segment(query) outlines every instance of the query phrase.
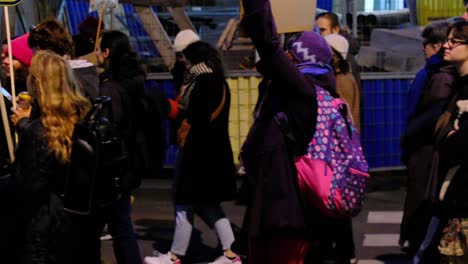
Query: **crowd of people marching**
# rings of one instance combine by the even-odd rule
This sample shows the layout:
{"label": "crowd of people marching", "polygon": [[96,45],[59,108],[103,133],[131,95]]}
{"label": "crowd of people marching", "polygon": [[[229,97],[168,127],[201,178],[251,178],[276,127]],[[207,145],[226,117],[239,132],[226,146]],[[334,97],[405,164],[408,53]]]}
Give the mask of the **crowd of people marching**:
{"label": "crowd of people marching", "polygon": [[[305,154],[315,132],[317,117],[323,114],[318,107],[316,88],[338,95],[346,101],[356,128],[360,128],[360,78],[354,57],[360,46],[339,23],[338,16],[330,11],[316,16],[316,30],[286,34],[283,41],[278,37],[269,2],[264,0],[243,0],[242,27],[252,40],[260,58],[255,69],[264,76],[259,86],[259,97],[253,114],[254,120],[243,146],[239,161],[245,171],[242,198],[247,208],[243,223],[244,247],[236,247],[233,229],[220,204],[237,197],[236,168],[229,137],[231,95],[220,52],[191,30],[181,30],[174,39],[175,61],[172,72],[179,97],[166,105],[176,129],[178,150],[173,179],[173,198],[175,213],[175,228],[170,252],[141,257],[131,217],[132,193],[139,185],[148,163],[148,126],[141,103],[145,96],[146,72],[127,35],[121,31],[100,29],[97,19],[90,17],[80,25],[80,34],[72,37],[60,22],[48,17],[25,34],[12,39],[11,50],[5,46],[2,53],[2,74],[7,77],[14,73],[14,81],[7,78],[3,83],[12,138],[16,138],[13,159],[9,151],[4,128],[0,129],[0,248],[2,263],[101,263],[101,234],[107,225],[118,264],[180,264],[187,251],[193,228],[194,215],[198,214],[218,236],[223,251],[213,264],[263,264],[324,263],[357,264],[351,218],[335,219],[323,214],[306,201],[298,185],[295,158]],[[416,76],[408,95],[409,122],[402,139],[402,158],[408,169],[407,195],[400,239],[401,247],[414,257],[414,263],[467,263],[468,201],[464,195],[468,170],[466,150],[468,146],[468,21],[433,22],[421,32],[427,64]],[[91,172],[93,183],[77,196],[72,190],[82,187],[80,180],[74,179],[79,145],[77,139],[80,125],[106,101],[102,98],[110,98],[110,106],[103,111],[119,139],[118,162]],[[32,99],[10,108],[17,95],[7,96],[13,85],[17,94],[26,92]],[[278,122],[287,122],[289,139]],[[278,112],[286,116],[278,121]]]}

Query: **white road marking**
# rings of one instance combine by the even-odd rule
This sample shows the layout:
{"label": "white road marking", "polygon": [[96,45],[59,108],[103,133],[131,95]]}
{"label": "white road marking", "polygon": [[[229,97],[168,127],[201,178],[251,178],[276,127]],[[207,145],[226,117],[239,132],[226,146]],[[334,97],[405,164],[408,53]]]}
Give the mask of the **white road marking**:
{"label": "white road marking", "polygon": [[376,260],[359,260],[358,263],[361,264],[386,264],[382,261]]}
{"label": "white road marking", "polygon": [[368,213],[368,217],[367,222],[371,224],[400,224],[403,216],[403,211],[371,211]]}
{"label": "white road marking", "polygon": [[399,242],[399,234],[365,234],[364,237],[363,246],[366,247],[399,247],[398,240]]}

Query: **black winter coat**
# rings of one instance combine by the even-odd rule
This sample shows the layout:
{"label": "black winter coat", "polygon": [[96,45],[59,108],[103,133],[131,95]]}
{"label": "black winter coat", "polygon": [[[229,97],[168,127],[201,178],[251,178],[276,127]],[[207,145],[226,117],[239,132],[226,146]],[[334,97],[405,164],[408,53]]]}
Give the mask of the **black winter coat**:
{"label": "black winter coat", "polygon": [[[112,120],[116,126],[122,139],[124,140],[127,152],[128,158],[125,170],[120,171],[121,183],[121,189],[119,190],[127,193],[138,186],[139,187],[141,175],[135,172],[133,162],[136,158],[135,150],[137,147],[135,136],[135,129],[134,120],[138,118],[134,114],[131,97],[129,96],[128,89],[122,85],[122,82],[117,81],[110,76],[106,71],[101,76],[101,83],[99,93],[100,96],[107,96],[111,97],[111,102]],[[104,190],[104,188],[98,186],[98,189]]]}
{"label": "black winter coat", "polygon": [[[261,105],[259,114],[256,118],[243,145],[241,156],[247,173],[247,179],[250,192],[250,203],[248,207],[246,223],[249,229],[249,236],[253,237],[269,235],[279,236],[283,234],[291,236],[306,236],[304,232],[307,228],[305,204],[298,186],[297,173],[292,157],[305,154],[307,147],[315,132],[317,113],[317,103],[314,84],[315,80],[299,72],[296,67],[282,50],[274,25],[269,1],[243,1],[246,12],[242,22],[260,54],[262,64],[257,68],[264,77],[265,92],[260,91],[261,95],[268,94],[268,96],[260,98]],[[275,111],[287,113],[288,124],[296,141],[293,150],[274,119]],[[270,108],[275,104],[275,109]]]}
{"label": "black winter coat", "polygon": [[435,143],[433,135],[437,121],[440,116],[447,108],[449,102],[453,95],[455,90],[454,83],[456,74],[454,65],[443,64],[434,65],[430,68],[431,74],[427,83],[423,89],[414,113],[410,118],[406,129],[401,139],[402,153],[402,159],[406,164],[411,156],[419,149],[425,146],[431,146]]}
{"label": "black winter coat", "polygon": [[[196,82],[189,99],[189,106],[185,113],[188,122],[192,126],[178,158],[180,161],[176,166],[177,173],[174,192],[175,204],[217,203],[233,199],[235,191],[235,168],[228,130],[229,117],[231,97],[229,87],[221,74],[207,73],[196,76]],[[218,108],[222,100],[223,88],[225,92],[225,103],[219,115],[214,120],[210,121],[211,114]]]}
{"label": "black winter coat", "polygon": [[44,137],[45,132],[40,120],[37,109],[34,105],[30,119],[24,118],[17,123],[19,139],[15,154],[14,168],[7,194],[1,202],[3,214],[0,220],[0,249],[2,253],[2,262],[9,263],[47,264],[52,263],[67,263],[65,259],[66,237],[64,237],[65,227],[68,219],[63,209],[63,205],[60,198],[65,177],[64,167],[58,163],[53,154],[49,152],[48,144]]}
{"label": "black winter coat", "polygon": [[[459,119],[459,130],[444,139],[439,145],[440,159],[440,163],[439,167],[441,168],[440,181],[441,183],[444,179],[448,168],[458,165],[461,166],[453,178],[447,190],[444,200],[440,205],[440,208],[443,216],[450,218],[457,217],[464,218],[468,217],[468,199],[466,195],[468,183],[468,113],[464,112]],[[457,88],[457,100],[468,100],[468,75],[466,75],[457,80],[456,86]],[[453,121],[456,117],[458,113],[456,108],[456,112],[452,113],[452,122],[450,122],[451,129],[453,129]]]}

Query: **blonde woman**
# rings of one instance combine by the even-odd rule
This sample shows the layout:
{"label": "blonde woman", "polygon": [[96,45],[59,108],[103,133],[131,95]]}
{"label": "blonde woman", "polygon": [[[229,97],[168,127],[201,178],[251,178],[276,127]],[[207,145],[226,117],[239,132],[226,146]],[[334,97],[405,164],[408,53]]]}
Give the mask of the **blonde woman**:
{"label": "blonde woman", "polygon": [[75,124],[84,118],[90,107],[89,101],[80,94],[79,88],[69,64],[63,57],[47,51],[38,51],[33,58],[30,68],[30,74],[27,79],[27,89],[34,98],[30,112],[17,108],[11,118],[18,129],[19,140],[16,151],[16,158],[7,203],[8,211],[0,221],[9,221],[0,227],[8,229],[0,232],[2,238],[7,240],[6,245],[1,245],[8,257],[6,263],[70,263],[66,248],[67,217],[63,209],[63,204],[60,198],[65,178],[66,165],[70,162],[72,147],[72,136]]}

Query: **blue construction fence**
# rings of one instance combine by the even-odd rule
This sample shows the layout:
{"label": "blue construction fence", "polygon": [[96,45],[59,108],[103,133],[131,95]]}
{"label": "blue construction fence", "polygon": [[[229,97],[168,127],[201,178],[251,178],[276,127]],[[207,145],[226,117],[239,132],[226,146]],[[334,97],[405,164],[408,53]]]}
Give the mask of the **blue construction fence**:
{"label": "blue construction fence", "polygon": [[333,11],[333,1],[331,0],[317,0],[317,8],[323,9],[329,11]]}
{"label": "blue construction fence", "polygon": [[400,159],[401,148],[400,147],[400,138],[406,127],[408,118],[407,109],[407,96],[409,87],[414,76],[413,73],[404,74],[392,73],[362,73],[361,106],[361,139],[366,157],[369,163],[370,168],[375,169],[381,169],[402,168],[403,164]]}
{"label": "blue construction fence", "polygon": [[[361,113],[361,138],[365,154],[371,169],[377,170],[398,169],[404,168],[400,158],[400,138],[406,127],[407,123],[407,91],[415,74],[375,73],[364,73],[362,76],[362,88],[361,93],[362,102]],[[147,89],[158,89],[163,92],[169,98],[175,98],[175,90],[170,75],[166,74],[152,74],[147,82]],[[178,149],[175,145],[170,144],[169,136],[171,133],[167,122],[165,127],[166,133],[166,150],[164,163],[166,167],[173,167],[175,160],[175,156]]]}
{"label": "blue construction fence", "polygon": [[[141,21],[135,10],[134,6],[131,4],[123,3],[121,5],[124,11],[124,15],[116,18],[123,24],[128,31],[130,37],[134,44],[134,48],[138,51],[142,59],[159,57],[159,53],[157,50],[150,37],[144,29]],[[98,13],[95,11],[89,13],[89,0],[66,0],[66,6],[69,29],[71,34],[78,34],[79,32],[78,28],[81,22],[85,20],[87,16],[91,16],[98,17]],[[152,8],[156,13],[157,9]]]}

